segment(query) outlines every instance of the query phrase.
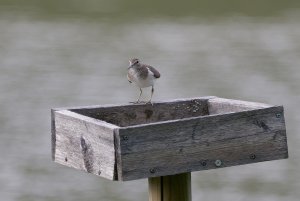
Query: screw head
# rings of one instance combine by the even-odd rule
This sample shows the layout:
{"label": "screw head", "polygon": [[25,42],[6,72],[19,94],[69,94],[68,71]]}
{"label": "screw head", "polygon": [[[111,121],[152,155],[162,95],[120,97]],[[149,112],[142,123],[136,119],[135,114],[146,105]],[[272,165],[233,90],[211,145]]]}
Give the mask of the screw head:
{"label": "screw head", "polygon": [[206,166],[207,164],[207,162],[206,161],[202,161],[201,164],[202,166]]}
{"label": "screw head", "polygon": [[251,154],[250,157],[250,159],[254,160],[255,158],[256,160],[256,155],[255,154]]}
{"label": "screw head", "polygon": [[152,168],[149,170],[151,174],[153,174],[157,171],[153,168]]}
{"label": "screw head", "polygon": [[128,140],[128,136],[123,136],[123,140]]}
{"label": "screw head", "polygon": [[276,116],[276,118],[281,118],[281,114],[279,113],[277,113]]}
{"label": "screw head", "polygon": [[220,167],[222,165],[222,161],[218,159],[218,160],[215,161],[215,166]]}

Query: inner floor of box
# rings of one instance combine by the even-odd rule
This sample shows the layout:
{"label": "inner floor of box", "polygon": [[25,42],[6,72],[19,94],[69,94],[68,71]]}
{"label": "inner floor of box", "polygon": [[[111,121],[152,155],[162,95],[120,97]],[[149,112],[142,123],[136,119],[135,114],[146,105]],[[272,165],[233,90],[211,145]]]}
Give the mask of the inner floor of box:
{"label": "inner floor of box", "polygon": [[259,108],[238,105],[225,102],[221,103],[210,102],[209,100],[199,99],[193,99],[191,100],[182,101],[176,102],[171,102],[148,104],[134,104],[128,105],[107,107],[89,108],[71,109],[71,111],[83,115],[100,120],[122,127],[132,126],[136,125],[160,122],[164,121],[177,120],[181,119],[194,117],[228,113],[233,112],[238,112],[248,110],[257,109]]}
{"label": "inner floor of box", "polygon": [[172,103],[146,104],[130,105],[122,106],[91,108],[72,109],[71,111],[93,118],[101,120],[118,126],[123,127],[164,121],[181,119],[193,117],[209,115],[207,100],[198,100],[196,99],[187,101]]}

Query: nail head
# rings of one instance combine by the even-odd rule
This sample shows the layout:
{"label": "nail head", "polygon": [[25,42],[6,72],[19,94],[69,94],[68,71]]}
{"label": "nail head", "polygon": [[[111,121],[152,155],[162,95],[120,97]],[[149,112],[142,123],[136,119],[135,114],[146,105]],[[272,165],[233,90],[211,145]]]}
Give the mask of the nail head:
{"label": "nail head", "polygon": [[218,167],[220,167],[222,165],[222,161],[218,159],[218,160],[215,161],[215,165]]}
{"label": "nail head", "polygon": [[154,174],[156,171],[154,168],[151,168],[150,171],[150,173]]}
{"label": "nail head", "polygon": [[251,154],[250,157],[250,159],[254,160],[255,158],[256,160],[256,155],[255,154]]}

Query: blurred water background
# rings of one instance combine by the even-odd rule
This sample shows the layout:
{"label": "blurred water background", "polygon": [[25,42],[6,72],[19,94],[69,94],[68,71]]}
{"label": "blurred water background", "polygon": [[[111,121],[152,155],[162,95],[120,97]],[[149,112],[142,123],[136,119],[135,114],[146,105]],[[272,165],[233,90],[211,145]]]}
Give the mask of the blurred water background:
{"label": "blurred water background", "polygon": [[121,183],[108,181],[88,174],[55,164],[51,161],[50,148],[50,108],[58,107],[118,103],[126,103],[137,98],[139,91],[127,83],[126,74],[129,58],[137,57],[161,70],[162,77],[157,83],[153,101],[167,99],[213,95],[222,97],[284,105],[287,127],[289,151],[290,159],[193,173],[193,200],[244,201],[295,201],[300,199],[300,123],[300,11],[300,1],[296,0],[238,0],[217,1],[212,0],[175,1],[103,0],[42,0],[0,0],[0,181],[0,201],[138,201],[147,200],[147,180],[141,180]]}

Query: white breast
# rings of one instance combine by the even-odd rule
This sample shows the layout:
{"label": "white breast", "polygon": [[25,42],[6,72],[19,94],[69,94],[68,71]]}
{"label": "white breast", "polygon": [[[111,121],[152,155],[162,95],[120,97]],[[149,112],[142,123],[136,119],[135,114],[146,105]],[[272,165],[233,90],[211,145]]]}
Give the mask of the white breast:
{"label": "white breast", "polygon": [[155,78],[153,73],[147,68],[148,70],[148,75],[146,79],[139,78],[137,74],[133,69],[129,69],[129,73],[128,71],[129,77],[128,75],[129,80],[136,84],[139,88],[144,88],[149,87],[154,85],[154,82]]}

